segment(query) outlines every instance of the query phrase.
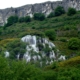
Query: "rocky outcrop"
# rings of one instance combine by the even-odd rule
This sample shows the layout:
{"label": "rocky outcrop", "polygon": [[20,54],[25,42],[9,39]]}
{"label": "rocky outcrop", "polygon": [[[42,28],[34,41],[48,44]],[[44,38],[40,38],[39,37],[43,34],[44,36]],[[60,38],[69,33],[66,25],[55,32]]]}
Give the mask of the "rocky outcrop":
{"label": "rocky outcrop", "polygon": [[[59,50],[58,50],[54,44],[55,43],[53,43],[46,38],[41,37],[33,35],[27,35],[23,37],[22,36],[21,41],[22,41],[26,43],[27,43],[26,46],[26,51],[23,55],[19,53],[16,55],[16,54],[14,55],[18,57],[16,57],[18,61],[19,60],[21,59],[21,58],[27,62],[28,64],[28,62],[37,63],[41,66],[43,65],[47,65],[53,63],[55,61],[65,60],[66,59],[65,56],[61,55]],[[7,58],[7,57],[11,56],[11,52],[10,54],[7,50],[5,53],[5,57]]]}
{"label": "rocky outcrop", "polygon": [[66,10],[70,7],[77,9],[75,10],[80,10],[80,0],[63,0],[64,6],[63,6],[65,9]]}
{"label": "rocky outcrop", "polygon": [[10,7],[12,8],[8,8],[1,10],[0,11],[0,24],[1,26],[5,24],[6,22],[7,24],[7,21],[8,17],[12,15],[16,15],[20,17],[24,16],[24,17],[28,15],[32,17],[34,13],[41,12],[39,13],[44,13],[46,16],[52,12],[53,11],[54,13],[54,9],[58,6],[63,6],[66,11],[67,11],[68,8],[71,7],[75,8],[76,10],[80,10],[80,0],[63,0],[63,1],[49,2],[41,3],[37,4],[33,4],[32,6],[32,4],[23,6],[22,7],[14,8]]}

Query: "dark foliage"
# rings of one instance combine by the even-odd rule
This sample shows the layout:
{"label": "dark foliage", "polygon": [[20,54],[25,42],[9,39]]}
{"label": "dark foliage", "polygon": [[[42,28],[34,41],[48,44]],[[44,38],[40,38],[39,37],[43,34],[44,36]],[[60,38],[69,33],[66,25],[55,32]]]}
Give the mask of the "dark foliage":
{"label": "dark foliage", "polygon": [[59,6],[54,10],[54,12],[55,16],[59,16],[65,13],[65,11],[63,7]]}
{"label": "dark foliage", "polygon": [[68,48],[72,50],[78,50],[80,46],[80,42],[78,38],[71,38],[68,43]]}
{"label": "dark foliage", "polygon": [[31,22],[31,20],[30,16],[26,16],[24,19],[25,22]]}
{"label": "dark foliage", "polygon": [[4,26],[9,26],[13,24],[18,22],[18,16],[10,16],[7,21],[7,24]]}
{"label": "dark foliage", "polygon": [[72,15],[76,14],[76,9],[72,8],[69,8],[67,14],[68,16],[72,16]]}
{"label": "dark foliage", "polygon": [[10,55],[10,59],[17,59],[17,55],[20,55],[19,59],[20,58],[22,58],[24,53],[25,53],[26,49],[26,43],[23,42],[19,40],[16,40],[7,44],[7,49],[11,54]]}
{"label": "dark foliage", "polygon": [[[26,62],[24,61],[9,61],[9,60],[4,58],[0,56],[0,80],[80,80],[80,65],[76,63],[75,68],[74,66],[70,67],[68,65],[64,65],[66,66],[64,67],[57,66],[57,68],[54,63],[50,69],[48,66],[46,70],[43,70],[34,66],[30,64],[26,64]],[[79,62],[80,64],[80,61],[78,61]]]}
{"label": "dark foliage", "polygon": [[19,20],[20,24],[21,23],[25,21],[25,18],[24,17],[20,17]]}
{"label": "dark foliage", "polygon": [[51,18],[55,16],[53,12],[51,12],[47,17],[47,18]]}
{"label": "dark foliage", "polygon": [[34,16],[34,20],[38,20],[43,21],[45,19],[45,15],[42,13],[35,13]]}
{"label": "dark foliage", "polygon": [[54,30],[47,30],[45,33],[47,37],[48,35],[49,39],[54,41],[56,37],[56,34]]}

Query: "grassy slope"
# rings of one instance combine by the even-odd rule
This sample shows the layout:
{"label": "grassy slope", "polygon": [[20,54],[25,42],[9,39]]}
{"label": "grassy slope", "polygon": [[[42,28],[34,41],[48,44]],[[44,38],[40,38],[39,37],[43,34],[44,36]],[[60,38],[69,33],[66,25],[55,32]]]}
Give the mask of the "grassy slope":
{"label": "grassy slope", "polygon": [[72,16],[67,16],[66,14],[58,17],[49,18],[48,20],[48,18],[43,21],[38,21],[32,20],[31,22],[27,23],[19,23],[13,24],[13,25],[6,28],[0,27],[0,41],[1,39],[0,43],[0,47],[3,41],[4,43],[4,39],[6,43],[7,41],[5,40],[9,39],[8,40],[13,38],[13,39],[17,38],[21,38],[21,37],[26,35],[29,34],[45,34],[45,31],[51,29],[55,29],[57,36],[56,40],[54,41],[53,41],[57,47],[61,52],[61,53],[65,55],[65,54],[68,55],[75,53],[80,53],[80,50],[76,51],[69,50],[67,47],[67,42],[64,42],[60,41],[60,39],[65,38],[67,39],[65,40],[68,40],[72,37],[77,37],[79,36],[78,31],[79,33],[78,29],[80,29],[80,13],[79,11],[76,15]]}
{"label": "grassy slope", "polygon": [[54,70],[52,71],[57,73],[57,80],[80,80],[80,56],[77,57],[75,57],[68,60],[57,63],[53,63],[53,64],[48,66],[43,69],[46,71],[52,70],[50,71]]}
{"label": "grassy slope", "polygon": [[[48,19],[46,19],[43,21],[36,21],[32,20],[32,22],[28,23],[17,23],[13,25],[6,28],[4,28],[0,27],[0,48],[2,48],[2,50],[6,50],[4,48],[6,44],[13,40],[21,38],[21,37],[26,35],[27,34],[44,34],[45,31],[49,29],[55,29],[56,33],[57,33],[57,37],[55,41],[53,41],[56,46],[61,52],[62,54],[71,55],[73,53],[80,53],[80,50],[75,51],[73,50],[69,50],[67,47],[67,42],[62,42],[61,39],[66,38],[64,39],[68,40],[72,37],[77,37],[79,36],[78,31],[79,28],[80,30],[80,14],[79,14],[80,12],[76,14],[77,15],[71,16],[63,15],[61,16]],[[55,75],[57,72],[57,76],[55,77],[59,78],[56,80],[80,80],[80,56],[76,57],[70,59],[66,61],[61,62],[57,64],[55,62],[55,64],[53,63],[52,65],[45,67],[44,71],[46,72],[47,71],[51,71],[50,74],[51,76],[51,72],[54,72]],[[49,72],[48,73],[49,75]]]}

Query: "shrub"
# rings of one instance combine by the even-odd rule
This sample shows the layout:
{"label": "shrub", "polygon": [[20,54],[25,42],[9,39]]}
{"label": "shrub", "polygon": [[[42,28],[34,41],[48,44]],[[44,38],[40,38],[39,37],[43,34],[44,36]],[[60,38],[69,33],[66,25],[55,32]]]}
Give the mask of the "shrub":
{"label": "shrub", "polygon": [[20,24],[21,23],[25,21],[25,18],[24,17],[20,17],[19,20]]}
{"label": "shrub", "polygon": [[65,11],[63,7],[59,6],[54,10],[54,12],[55,16],[59,16],[65,13]]}
{"label": "shrub", "polygon": [[47,17],[47,18],[51,18],[54,17],[54,13],[52,11]]}
{"label": "shrub", "polygon": [[78,38],[71,38],[68,43],[68,48],[72,50],[78,50],[80,46],[80,42]]}
{"label": "shrub", "polygon": [[38,20],[43,21],[45,19],[45,15],[42,13],[35,13],[34,16],[34,20]]}
{"label": "shrub", "polygon": [[67,14],[69,16],[76,14],[76,9],[72,8],[69,8]]}
{"label": "shrub", "polygon": [[18,22],[18,16],[14,15],[16,16],[11,16],[7,19],[7,23],[6,26],[9,26],[13,24]]}
{"label": "shrub", "polygon": [[16,59],[16,58],[19,53],[19,56],[20,54],[19,59],[23,57],[22,55],[25,53],[26,49],[26,43],[23,42],[19,40],[14,40],[16,41],[13,41],[7,44],[7,49],[10,53],[10,59]]}
{"label": "shrub", "polygon": [[26,16],[24,20],[26,21],[24,22],[31,22],[31,20],[30,16]]}
{"label": "shrub", "polygon": [[50,40],[55,40],[56,36],[56,34],[54,30],[48,30],[45,32],[46,36],[48,36]]}

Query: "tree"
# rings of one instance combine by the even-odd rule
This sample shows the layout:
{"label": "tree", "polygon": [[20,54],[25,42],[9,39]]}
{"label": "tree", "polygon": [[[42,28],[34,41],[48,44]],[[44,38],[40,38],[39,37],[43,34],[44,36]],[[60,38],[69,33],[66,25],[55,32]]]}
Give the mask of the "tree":
{"label": "tree", "polygon": [[55,16],[53,12],[51,12],[47,17],[47,18],[51,18]]}
{"label": "tree", "polygon": [[31,22],[31,20],[30,16],[26,16],[24,19],[25,22]]}
{"label": "tree", "polygon": [[10,16],[7,20],[7,24],[5,25],[9,26],[13,24],[18,22],[18,16],[14,15],[16,16]]}
{"label": "tree", "polygon": [[19,20],[20,24],[21,23],[25,21],[25,18],[24,17],[20,17]]}
{"label": "tree", "polygon": [[43,21],[45,19],[45,15],[42,13],[35,13],[33,18],[35,19],[33,20],[38,20]]}
{"label": "tree", "polygon": [[16,41],[13,41],[7,44],[7,49],[10,53],[10,59],[16,59],[17,55],[21,55],[19,57],[20,60],[22,58],[24,53],[25,53],[26,49],[26,43],[19,40],[14,40]]}
{"label": "tree", "polygon": [[67,14],[68,16],[72,16],[72,15],[76,14],[76,9],[72,8],[69,8]]}
{"label": "tree", "polygon": [[63,7],[59,6],[54,10],[54,12],[55,16],[59,16],[65,13],[65,11]]}
{"label": "tree", "polygon": [[55,40],[56,36],[56,34],[54,30],[48,30],[45,32],[46,36],[48,36],[50,40]]}
{"label": "tree", "polygon": [[68,48],[72,50],[78,50],[80,46],[80,42],[78,38],[71,38],[68,43]]}

